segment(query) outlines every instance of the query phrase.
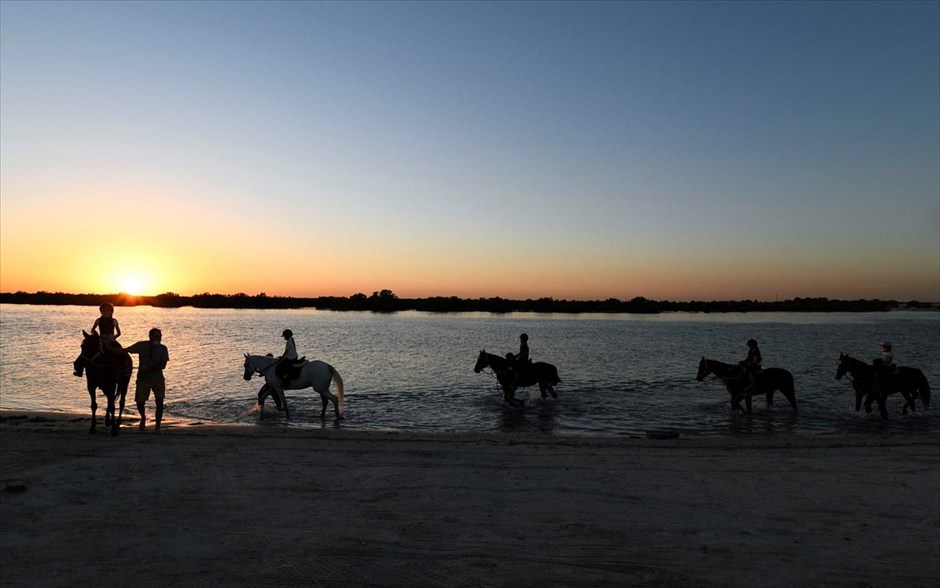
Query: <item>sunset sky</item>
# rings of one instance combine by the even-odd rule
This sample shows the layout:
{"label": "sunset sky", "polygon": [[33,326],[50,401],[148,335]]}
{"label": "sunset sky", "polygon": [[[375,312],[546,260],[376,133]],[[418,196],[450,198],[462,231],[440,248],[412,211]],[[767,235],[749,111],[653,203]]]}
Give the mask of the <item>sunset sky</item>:
{"label": "sunset sky", "polygon": [[294,296],[347,295],[389,288],[400,296],[710,299],[865,298],[940,301],[940,2],[315,3],[293,2],[48,3],[0,2],[0,291],[238,293]]}

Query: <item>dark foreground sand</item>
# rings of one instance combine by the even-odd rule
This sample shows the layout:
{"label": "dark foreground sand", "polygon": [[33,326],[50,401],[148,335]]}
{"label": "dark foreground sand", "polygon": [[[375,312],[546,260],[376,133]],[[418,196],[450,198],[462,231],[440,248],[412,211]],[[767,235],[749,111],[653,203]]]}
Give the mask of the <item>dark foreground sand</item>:
{"label": "dark foreground sand", "polygon": [[122,586],[322,585],[327,586],[936,586],[940,578],[940,438],[934,435],[805,438],[778,436],[662,440],[529,438],[503,434],[452,437],[348,432],[341,429],[299,430],[265,426],[234,427],[170,426],[159,436],[127,427],[118,438],[86,434],[86,419],[3,413],[0,422],[0,582],[5,586],[117,585]]}

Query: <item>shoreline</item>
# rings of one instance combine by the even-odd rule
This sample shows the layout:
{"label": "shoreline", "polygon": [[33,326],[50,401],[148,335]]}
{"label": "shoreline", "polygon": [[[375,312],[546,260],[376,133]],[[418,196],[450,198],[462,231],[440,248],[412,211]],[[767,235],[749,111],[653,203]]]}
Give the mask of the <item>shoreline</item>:
{"label": "shoreline", "polygon": [[[517,445],[591,446],[612,447],[767,448],[859,447],[924,445],[940,447],[940,432],[843,432],[804,434],[790,432],[707,434],[688,434],[669,429],[650,429],[643,434],[617,435],[568,435],[549,433],[491,431],[487,432],[446,432],[388,429],[353,429],[334,424],[329,418],[323,425],[294,425],[277,422],[237,423],[164,416],[160,436],[194,436],[217,435],[252,437],[279,437],[342,440],[375,440],[413,442],[487,442],[496,444]],[[9,425],[19,430],[52,430],[88,433],[90,413],[0,408],[0,428]],[[152,414],[145,432],[138,431],[139,419],[135,411],[125,416],[119,435],[154,435]],[[99,410],[97,436],[111,436],[103,424],[103,413]]]}
{"label": "shoreline", "polygon": [[213,424],[169,426],[159,435],[125,426],[118,437],[87,434],[87,416],[0,410],[0,581],[4,586],[69,585],[105,579],[117,586],[318,584],[328,586],[504,586],[508,585],[633,586],[934,586],[940,578],[940,435],[892,435],[679,437],[675,439],[554,437],[489,434],[457,435]]}

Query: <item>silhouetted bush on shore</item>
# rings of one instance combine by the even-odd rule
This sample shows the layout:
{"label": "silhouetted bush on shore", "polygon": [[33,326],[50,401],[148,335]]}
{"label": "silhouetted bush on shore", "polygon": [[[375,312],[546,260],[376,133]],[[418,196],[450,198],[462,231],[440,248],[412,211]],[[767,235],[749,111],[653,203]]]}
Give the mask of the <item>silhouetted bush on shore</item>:
{"label": "silhouetted bush on shore", "polygon": [[826,298],[797,298],[790,300],[769,302],[752,300],[728,301],[695,301],[683,302],[657,301],[639,297],[624,301],[614,298],[603,300],[558,300],[551,298],[516,300],[497,297],[468,299],[456,297],[400,298],[390,290],[381,290],[369,296],[359,293],[346,297],[329,296],[308,298],[269,296],[265,294],[217,294],[205,293],[189,296],[169,292],[153,296],[134,296],[126,294],[79,294],[40,292],[0,293],[0,303],[16,304],[96,306],[107,300],[116,306],[132,306],[143,305],[172,308],[184,307],[207,308],[279,309],[314,308],[325,310],[390,312],[411,310],[446,313],[451,312],[479,312],[498,313],[521,312],[554,313],[610,313],[655,314],[666,312],[694,312],[715,313],[738,312],[862,312],[885,311],[901,308],[920,309],[937,309],[937,304],[914,301],[903,303],[892,300],[833,300]]}

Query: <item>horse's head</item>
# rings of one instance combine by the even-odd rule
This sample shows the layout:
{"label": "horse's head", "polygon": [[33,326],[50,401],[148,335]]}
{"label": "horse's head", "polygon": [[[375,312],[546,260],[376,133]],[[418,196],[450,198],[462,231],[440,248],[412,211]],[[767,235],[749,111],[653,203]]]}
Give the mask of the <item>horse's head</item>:
{"label": "horse's head", "polygon": [[700,382],[703,381],[708,374],[709,373],[708,360],[703,356],[700,361],[696,377],[696,380]]}
{"label": "horse's head", "polygon": [[849,366],[849,361],[851,358],[846,354],[840,352],[840,356],[837,364],[837,368],[835,376],[836,379],[840,379],[848,372]]}
{"label": "horse's head", "polygon": [[83,330],[83,339],[80,346],[81,352],[81,357],[87,361],[91,362],[98,358],[103,352],[100,335],[94,334],[90,334]]}
{"label": "horse's head", "polygon": [[487,365],[487,359],[485,350],[481,350],[474,368],[474,373],[480,373]]}
{"label": "horse's head", "polygon": [[254,374],[257,370],[252,363],[250,356],[246,352],[245,356],[244,369],[244,379],[247,381],[251,379]]}

